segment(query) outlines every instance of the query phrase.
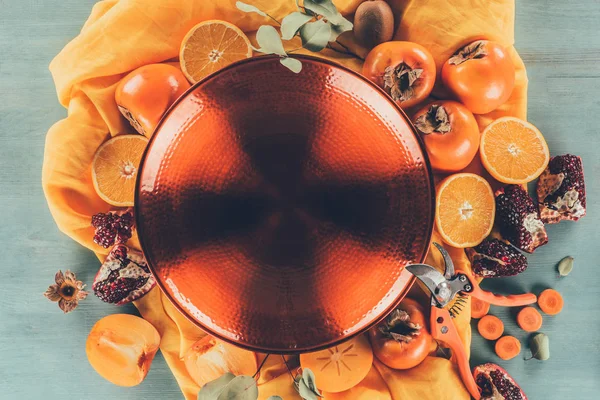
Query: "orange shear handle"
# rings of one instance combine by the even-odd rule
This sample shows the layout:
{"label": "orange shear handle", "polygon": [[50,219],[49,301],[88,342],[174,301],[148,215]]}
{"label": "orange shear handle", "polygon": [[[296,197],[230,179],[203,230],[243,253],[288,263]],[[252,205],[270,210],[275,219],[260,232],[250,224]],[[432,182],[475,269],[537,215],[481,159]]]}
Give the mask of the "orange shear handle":
{"label": "orange shear handle", "polygon": [[466,388],[475,400],[480,400],[481,395],[470,369],[469,362],[464,347],[448,311],[449,310],[432,307],[430,320],[432,337],[437,340],[445,343],[452,351],[457,363],[462,380]]}
{"label": "orange shear handle", "polygon": [[504,296],[495,294],[481,289],[473,275],[469,272],[462,270],[459,272],[467,276],[471,283],[472,291],[468,292],[469,296],[475,297],[490,304],[499,306],[510,307],[522,306],[532,304],[536,302],[537,298],[535,294],[529,293],[518,295],[512,295]]}
{"label": "orange shear handle", "polygon": [[523,306],[535,303],[537,299],[536,295],[532,293],[528,293],[519,295],[511,295],[505,296],[499,295],[486,291],[482,290],[478,285],[475,285],[469,295],[477,298],[490,304],[507,307]]}

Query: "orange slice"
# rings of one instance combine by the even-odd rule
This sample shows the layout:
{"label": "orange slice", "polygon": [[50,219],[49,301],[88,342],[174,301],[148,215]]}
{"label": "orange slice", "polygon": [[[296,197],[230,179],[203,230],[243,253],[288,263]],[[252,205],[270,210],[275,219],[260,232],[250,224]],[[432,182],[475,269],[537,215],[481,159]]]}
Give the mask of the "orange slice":
{"label": "orange slice", "polygon": [[537,128],[528,122],[512,117],[503,117],[492,122],[482,133],[480,148],[481,160],[488,172],[496,179],[501,182],[513,184],[522,184],[534,180],[544,171],[549,161],[549,149],[543,136]]}
{"label": "orange slice", "polygon": [[252,56],[252,48],[249,39],[238,27],[225,21],[217,20],[208,20],[193,27],[183,39],[180,50],[180,62],[182,71],[191,83],[195,83],[212,73],[232,63]]}
{"label": "orange slice", "polygon": [[494,222],[495,212],[495,199],[489,183],[483,178],[477,175],[469,173],[460,173],[449,176],[440,183],[437,190],[436,211],[436,227],[445,242],[451,246],[460,248],[473,247],[481,243],[490,233]]}
{"label": "orange slice", "polygon": [[94,187],[98,195],[105,201],[111,205],[123,207],[134,205],[134,199],[136,180],[139,166],[144,150],[148,143],[148,139],[140,135],[120,135],[111,139],[102,145],[97,151],[94,157],[92,165],[92,175]]}

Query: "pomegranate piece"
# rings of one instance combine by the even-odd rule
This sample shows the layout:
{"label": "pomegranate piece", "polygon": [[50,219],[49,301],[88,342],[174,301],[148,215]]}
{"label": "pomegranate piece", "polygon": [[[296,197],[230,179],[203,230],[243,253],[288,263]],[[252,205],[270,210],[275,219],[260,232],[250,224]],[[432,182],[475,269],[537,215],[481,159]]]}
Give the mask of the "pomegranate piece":
{"label": "pomegranate piece", "polygon": [[86,341],[86,353],[88,360],[94,369],[104,378],[114,384],[121,386],[135,386],[143,381],[149,370],[154,357],[159,348],[161,338],[155,327],[145,320],[136,316],[125,314],[113,314],[100,319],[93,327]]}
{"label": "pomegranate piece", "polygon": [[124,212],[117,212],[101,213],[97,214],[92,217],[91,224],[95,229],[95,234],[93,238],[95,243],[105,248],[108,248],[116,244],[124,244],[131,238],[134,225],[133,211],[128,210]]}
{"label": "pomegranate piece", "polygon": [[504,369],[497,365],[492,363],[488,363],[476,367],[473,372],[474,378],[481,393],[481,400],[527,400],[527,397],[522,390],[510,375]]}
{"label": "pomegranate piece", "polygon": [[155,286],[156,281],[149,269],[146,260],[141,252],[130,249],[124,245],[118,244],[113,247],[106,260],[102,265],[95,278],[92,287],[95,295],[105,302],[120,305],[125,304],[140,298],[150,291]]}
{"label": "pomegranate piece", "polygon": [[540,218],[539,211],[533,200],[522,186],[518,185],[508,185],[496,191],[496,220],[499,224],[501,236],[516,247],[531,254],[538,247],[547,243],[548,239],[547,233],[544,224]]}
{"label": "pomegranate piece", "polygon": [[563,220],[570,220],[575,221],[586,215],[586,198],[583,168],[581,158],[577,156],[567,154],[565,155],[552,157],[546,169],[541,175],[537,184],[537,190],[541,219],[546,223],[557,223]]}
{"label": "pomegranate piece", "polygon": [[475,247],[466,249],[466,253],[471,263],[474,274],[483,277],[504,277],[517,275],[525,270],[528,265],[526,257],[511,246],[497,239],[485,239],[482,243]]}

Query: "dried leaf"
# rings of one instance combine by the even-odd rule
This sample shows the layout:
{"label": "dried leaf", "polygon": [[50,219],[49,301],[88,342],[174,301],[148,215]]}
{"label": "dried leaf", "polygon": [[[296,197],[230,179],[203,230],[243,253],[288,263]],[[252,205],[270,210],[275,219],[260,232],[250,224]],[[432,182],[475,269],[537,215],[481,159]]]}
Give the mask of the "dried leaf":
{"label": "dried leaf", "polygon": [[293,38],[301,27],[313,18],[312,16],[305,14],[301,12],[293,12],[282,19],[281,28],[282,40],[289,40]]}
{"label": "dried leaf", "polygon": [[252,5],[241,2],[242,1],[237,1],[236,3],[236,7],[240,10],[247,13],[256,13],[262,16],[266,17],[268,15],[267,14],[256,7]]}
{"label": "dried leaf", "polygon": [[256,39],[260,47],[260,48],[254,50],[267,54],[276,54],[282,56],[287,56],[280,37],[278,31],[272,26],[268,25],[264,25],[260,26],[256,34]]}
{"label": "dried leaf", "polygon": [[572,271],[574,264],[574,258],[570,256],[567,256],[560,261],[558,265],[558,269],[560,276],[567,276]]}
{"label": "dried leaf", "polygon": [[242,376],[237,376],[227,384],[216,400],[258,400],[258,388],[256,382],[252,377],[241,375]]}
{"label": "dried leaf", "polygon": [[286,67],[291,71],[295,73],[297,73],[301,72],[302,68],[302,64],[300,60],[290,57],[285,57],[280,59],[280,63]]}
{"label": "dried leaf", "polygon": [[536,358],[536,359],[544,361],[550,359],[549,339],[547,335],[543,333],[538,333],[531,337],[530,342],[530,347],[532,354],[532,358]]}
{"label": "dried leaf", "polygon": [[323,20],[319,20],[305,24],[300,29],[300,34],[304,48],[317,53],[327,46],[331,33],[331,26]]}
{"label": "dried leaf", "polygon": [[458,65],[462,63],[471,59],[477,59],[485,57],[487,53],[485,49],[485,41],[480,40],[471,43],[458,50],[449,60],[449,64],[454,65]]}
{"label": "dried leaf", "polygon": [[232,373],[226,373],[218,378],[204,385],[200,390],[197,396],[197,400],[217,400],[225,388],[235,377]]}

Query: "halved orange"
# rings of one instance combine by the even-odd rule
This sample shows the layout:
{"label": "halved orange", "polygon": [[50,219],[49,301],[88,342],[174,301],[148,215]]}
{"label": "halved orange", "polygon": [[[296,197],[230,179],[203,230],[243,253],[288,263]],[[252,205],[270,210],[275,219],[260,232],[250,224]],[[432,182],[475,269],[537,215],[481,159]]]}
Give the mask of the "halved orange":
{"label": "halved orange", "polygon": [[477,246],[489,235],[493,226],[495,214],[495,199],[489,183],[481,176],[469,173],[460,173],[449,176],[438,184],[436,204],[436,227],[445,242],[454,247],[463,248]]}
{"label": "halved orange", "polygon": [[98,195],[109,204],[114,206],[125,207],[134,205],[135,186],[140,162],[144,151],[148,143],[148,138],[141,135],[120,135],[112,138],[102,145],[97,151],[94,157],[92,165],[92,176],[94,187]]}
{"label": "halved orange", "polygon": [[492,122],[482,133],[480,148],[481,159],[484,166],[491,175],[500,182],[515,184],[522,184],[532,181],[542,173],[548,164],[549,160],[549,150],[546,142],[540,131],[530,123],[513,117],[502,117]]}
{"label": "halved orange", "polygon": [[212,73],[232,63],[252,56],[252,48],[249,39],[239,28],[229,22],[218,20],[208,20],[194,26],[186,35],[182,42],[180,50],[180,60],[181,70],[191,83],[195,83]]}

